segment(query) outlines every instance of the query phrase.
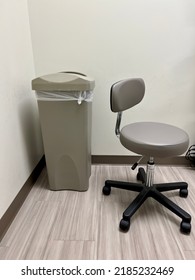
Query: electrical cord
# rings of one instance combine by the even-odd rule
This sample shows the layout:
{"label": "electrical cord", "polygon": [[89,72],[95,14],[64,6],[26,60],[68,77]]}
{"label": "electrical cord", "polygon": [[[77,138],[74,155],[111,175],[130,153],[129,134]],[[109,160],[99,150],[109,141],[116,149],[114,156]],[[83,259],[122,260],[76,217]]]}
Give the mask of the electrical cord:
{"label": "electrical cord", "polygon": [[187,152],[185,156],[186,159],[190,161],[193,166],[195,166],[195,145],[194,145],[190,146],[190,147]]}

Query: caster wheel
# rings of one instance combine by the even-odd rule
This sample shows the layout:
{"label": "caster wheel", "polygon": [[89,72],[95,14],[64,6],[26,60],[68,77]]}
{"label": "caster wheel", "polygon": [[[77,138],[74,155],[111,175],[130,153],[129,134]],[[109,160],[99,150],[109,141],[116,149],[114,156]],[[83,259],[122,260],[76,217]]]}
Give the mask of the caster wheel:
{"label": "caster wheel", "polygon": [[119,226],[121,230],[127,232],[129,230],[130,226],[130,221],[129,221],[122,219],[121,220]]}
{"label": "caster wheel", "polygon": [[140,181],[141,181],[141,176],[139,172],[137,174],[137,180]]}
{"label": "caster wheel", "polygon": [[191,224],[186,222],[184,222],[182,221],[180,225],[180,228],[181,232],[189,234],[191,230]]}
{"label": "caster wheel", "polygon": [[143,169],[144,168],[139,168],[139,170],[137,174],[137,180],[143,182],[141,183],[145,183],[145,180],[143,176],[144,176],[145,172]]}
{"label": "caster wheel", "polygon": [[188,189],[180,189],[179,195],[181,196],[179,197],[183,197],[186,198],[188,195]]}
{"label": "caster wheel", "polygon": [[110,195],[111,189],[111,187],[105,186],[104,186],[102,190],[103,194],[106,195]]}

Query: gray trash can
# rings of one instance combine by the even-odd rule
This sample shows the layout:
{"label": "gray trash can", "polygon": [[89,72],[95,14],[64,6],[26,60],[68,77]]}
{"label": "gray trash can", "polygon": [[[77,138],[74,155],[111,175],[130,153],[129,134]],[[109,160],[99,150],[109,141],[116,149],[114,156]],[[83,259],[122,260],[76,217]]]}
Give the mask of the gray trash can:
{"label": "gray trash can", "polygon": [[91,174],[91,120],[92,104],[93,90],[95,86],[95,80],[77,72],[62,72],[39,77],[33,80],[32,81],[32,89],[36,91],[43,141],[47,169],[50,189],[55,190],[60,190],[64,189],[80,191],[86,191],[89,186],[89,178]]}

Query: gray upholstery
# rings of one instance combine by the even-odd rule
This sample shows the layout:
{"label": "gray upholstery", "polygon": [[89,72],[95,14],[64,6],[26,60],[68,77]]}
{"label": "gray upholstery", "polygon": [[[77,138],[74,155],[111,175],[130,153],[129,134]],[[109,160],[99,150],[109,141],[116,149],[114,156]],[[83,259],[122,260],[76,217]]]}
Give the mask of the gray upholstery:
{"label": "gray upholstery", "polygon": [[[189,138],[186,132],[181,129],[171,125],[161,123],[153,122],[139,122],[137,123],[129,124],[122,129],[120,133],[120,140],[122,145],[129,150],[142,155],[156,157],[170,157],[183,154],[187,150],[189,143]],[[145,85],[143,79],[128,79],[120,81],[114,84],[111,89],[111,110],[114,112],[121,112],[138,104],[142,99],[144,95],[145,91]]]}
{"label": "gray upholstery", "polygon": [[120,140],[123,146],[129,150],[141,155],[157,157],[170,157],[180,155],[184,153],[187,149],[189,144],[189,140],[188,136],[185,131],[181,129],[171,125],[161,123],[149,122],[138,122],[140,123],[135,123],[125,126],[121,131],[120,136]]}
{"label": "gray upholstery", "polygon": [[145,85],[143,80],[138,78],[136,79],[128,79],[120,81],[114,84],[111,89],[111,110],[114,112],[121,112],[134,106],[140,102],[143,99],[145,91]]}

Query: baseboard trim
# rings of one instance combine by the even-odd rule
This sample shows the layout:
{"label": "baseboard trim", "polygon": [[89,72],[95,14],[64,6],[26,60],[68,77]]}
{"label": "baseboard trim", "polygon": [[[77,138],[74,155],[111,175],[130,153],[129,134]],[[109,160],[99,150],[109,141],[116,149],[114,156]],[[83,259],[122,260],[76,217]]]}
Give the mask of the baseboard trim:
{"label": "baseboard trim", "polygon": [[[92,155],[92,164],[133,164],[141,157],[137,156],[127,156],[105,155]],[[189,163],[186,159],[185,156],[177,156],[179,157],[165,158],[155,158],[155,163],[161,165],[179,165],[184,166],[189,165]],[[146,164],[148,159],[146,157],[142,159],[141,164]]]}
{"label": "baseboard trim", "polygon": [[31,190],[33,186],[40,174],[45,165],[45,157],[43,156],[23,186],[9,207],[5,213],[0,220],[0,241],[1,241],[11,224],[18,212],[26,198]]}

